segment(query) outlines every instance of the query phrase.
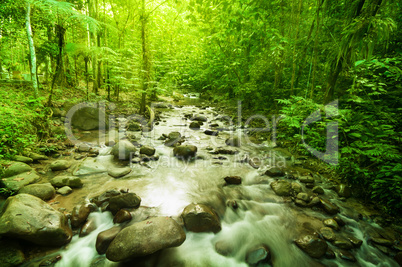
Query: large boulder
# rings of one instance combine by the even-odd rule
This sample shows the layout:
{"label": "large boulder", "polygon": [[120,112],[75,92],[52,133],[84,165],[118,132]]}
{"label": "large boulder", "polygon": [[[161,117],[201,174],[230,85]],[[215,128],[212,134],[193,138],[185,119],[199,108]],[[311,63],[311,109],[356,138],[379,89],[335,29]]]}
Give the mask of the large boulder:
{"label": "large boulder", "polygon": [[55,177],[49,182],[55,187],[61,187],[68,186],[72,188],[80,188],[84,185],[79,177],[71,176],[59,175]]}
{"label": "large boulder", "polygon": [[126,140],[121,140],[115,144],[112,149],[111,153],[114,155],[115,159],[124,160],[130,160],[132,154],[134,154],[137,150],[137,149],[130,141]]}
{"label": "large boulder", "polygon": [[90,130],[94,130],[105,127],[105,129],[108,128],[108,120],[106,115],[105,112],[100,109],[92,107],[84,107],[75,111],[71,119],[72,126],[73,126],[81,130],[85,130],[86,131]]}
{"label": "large boulder", "polygon": [[61,246],[69,242],[72,237],[72,231],[68,224],[68,220],[64,214],[55,210],[48,204],[42,200],[34,196],[27,194],[20,194],[8,198],[5,203],[0,212],[0,235],[26,240],[38,245],[49,246]]}
{"label": "large boulder", "polygon": [[109,208],[112,213],[115,214],[121,209],[126,208],[131,209],[135,208],[134,209],[139,207],[141,202],[141,198],[134,193],[127,193],[111,197],[109,200]]}
{"label": "large boulder", "polygon": [[178,146],[173,149],[173,155],[178,158],[183,160],[187,160],[192,158],[196,156],[197,148],[196,146],[192,145],[181,145],[183,146]]}
{"label": "large boulder", "polygon": [[17,175],[23,173],[31,171],[32,169],[28,164],[21,162],[13,162],[5,171],[3,177],[5,178]]}
{"label": "large boulder", "polygon": [[13,191],[18,191],[25,186],[36,182],[40,180],[40,178],[38,174],[34,171],[29,171],[31,172],[27,172],[21,173],[17,175],[5,178],[4,177],[1,181],[3,187]]}
{"label": "large boulder", "polygon": [[97,251],[100,255],[105,254],[110,244],[121,230],[123,229],[123,226],[121,225],[117,225],[119,226],[115,226],[107,230],[100,232],[97,237],[96,242],[96,249]]}
{"label": "large boulder", "polygon": [[203,204],[195,204],[193,203],[187,206],[186,206],[181,215],[183,219],[185,227],[188,231],[197,232],[211,232],[218,233],[221,229],[221,224],[218,216],[212,209],[207,206]]}
{"label": "large boulder", "polygon": [[295,240],[296,245],[311,257],[315,258],[319,258],[323,256],[326,252],[328,248],[328,244],[323,240],[312,235],[306,235],[297,240]]}
{"label": "large boulder", "polygon": [[50,183],[46,183],[44,184],[33,184],[25,186],[21,189],[20,188],[19,193],[23,193],[32,195],[37,197],[43,200],[48,200],[52,198],[55,194],[55,189]]}
{"label": "large boulder", "polygon": [[78,205],[74,207],[71,216],[71,225],[76,228],[82,225],[87,219],[90,213],[90,212],[94,210],[94,207],[90,204],[85,204],[83,205]]}
{"label": "large boulder", "polygon": [[129,259],[149,255],[162,249],[180,246],[185,240],[186,236],[184,231],[178,223],[169,217],[154,217],[141,222],[135,223],[119,232],[107,249],[106,254],[107,259],[116,262],[125,261]]}
{"label": "large boulder", "polygon": [[270,185],[273,191],[279,196],[290,196],[291,194],[292,186],[290,182],[282,180],[278,180],[271,183]]}

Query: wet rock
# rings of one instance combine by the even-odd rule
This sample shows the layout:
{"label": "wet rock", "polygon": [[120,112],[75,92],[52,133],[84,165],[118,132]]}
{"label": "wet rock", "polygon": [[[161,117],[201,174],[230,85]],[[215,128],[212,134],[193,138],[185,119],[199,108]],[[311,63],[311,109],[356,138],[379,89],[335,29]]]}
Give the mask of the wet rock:
{"label": "wet rock", "polygon": [[55,177],[49,182],[55,187],[59,187],[68,186],[74,188],[80,188],[84,185],[79,177],[71,176],[60,175]]}
{"label": "wet rock", "polygon": [[402,252],[399,252],[395,255],[394,260],[400,265],[398,266],[402,266]]}
{"label": "wet rock", "polygon": [[104,111],[100,109],[93,107],[84,107],[77,109],[73,114],[71,121],[72,126],[73,126],[81,130],[87,131],[92,130],[103,128],[105,129],[108,128],[108,120],[106,115]]}
{"label": "wet rock", "polygon": [[56,171],[65,170],[71,167],[71,162],[70,162],[66,160],[57,160],[53,162],[52,162],[49,167],[52,171]]}
{"label": "wet rock", "polygon": [[140,149],[140,154],[143,154],[148,156],[152,156],[154,155],[156,150],[153,147],[144,145],[144,147],[143,145]]}
{"label": "wet rock", "polygon": [[184,242],[186,237],[184,231],[179,224],[169,217],[154,217],[141,222],[136,223],[129,226],[120,231],[109,246],[106,252],[106,257],[110,260],[115,262],[124,261],[133,258],[149,255],[162,249],[179,246]]}
{"label": "wet rock", "polygon": [[127,131],[141,131],[142,128],[140,123],[134,120],[129,120],[131,121],[127,122],[126,127]]}
{"label": "wet rock", "polygon": [[327,219],[323,221],[323,223],[324,225],[333,229],[337,231],[341,230],[340,229],[339,225],[337,223],[334,219]]}
{"label": "wet rock", "polygon": [[132,218],[132,216],[130,212],[126,210],[122,209],[123,210],[119,210],[114,217],[113,220],[114,223],[122,223],[128,221],[130,221]]}
{"label": "wet rock", "polygon": [[339,258],[340,258],[344,260],[352,262],[356,262],[356,258],[349,252],[345,250],[339,250]]}
{"label": "wet rock", "polygon": [[259,263],[266,262],[270,260],[271,254],[269,250],[266,246],[262,245],[260,246],[255,248],[247,252],[246,257],[246,263],[250,265],[256,265]]}
{"label": "wet rock", "polygon": [[219,218],[213,210],[207,206],[202,204],[194,204],[194,203],[185,207],[182,213],[182,217],[186,228],[188,231],[197,232],[212,232],[216,233],[221,230],[221,226]]}
{"label": "wet rock", "polygon": [[134,208],[134,209],[139,207],[141,202],[141,198],[134,193],[127,193],[111,197],[109,200],[109,208],[112,213],[115,214],[120,210],[124,208],[125,208],[129,209]]}
{"label": "wet rock", "polygon": [[121,230],[123,229],[123,226],[121,225],[117,226],[116,226],[104,231],[100,232],[97,237],[96,242],[96,248],[97,252],[101,255],[106,253],[107,249],[108,248],[110,244]]}
{"label": "wet rock", "polygon": [[285,172],[280,168],[274,167],[270,169],[268,169],[265,173],[265,175],[267,175],[271,177],[281,177],[285,175]]}
{"label": "wet rock", "polygon": [[333,250],[329,248],[328,248],[324,256],[326,259],[335,259],[336,257],[336,256]]}
{"label": "wet rock", "polygon": [[308,203],[309,201],[309,195],[306,193],[300,193],[298,194],[297,195],[297,199],[303,200],[304,202]]}
{"label": "wet rock", "polygon": [[207,122],[207,120],[208,120],[206,116],[200,115],[195,115],[189,119],[193,121]]}
{"label": "wet rock", "polygon": [[194,121],[190,123],[189,128],[195,130],[200,129],[200,124],[198,122]]}
{"label": "wet rock", "polygon": [[43,184],[33,184],[25,186],[21,189],[20,188],[19,193],[23,193],[32,195],[37,197],[43,200],[48,200],[52,198],[55,194],[56,193],[54,188],[50,183],[47,183]]}
{"label": "wet rock", "polygon": [[51,246],[60,246],[70,242],[73,233],[68,225],[68,220],[64,214],[55,210],[48,204],[42,200],[34,196],[26,194],[19,194],[7,199],[0,213],[0,235],[26,240],[38,245]]}
{"label": "wet rock", "polygon": [[121,192],[115,189],[111,189],[103,193],[102,194],[91,199],[90,201],[99,207],[104,203],[110,201],[108,200],[112,197],[121,195]]}
{"label": "wet rock", "polygon": [[313,187],[312,192],[318,194],[323,194],[325,193],[322,187],[318,186],[314,186],[316,187]]}
{"label": "wet rock", "polygon": [[339,207],[332,203],[327,200],[320,198],[320,204],[322,208],[323,208],[325,212],[331,215],[337,214],[339,211]]}
{"label": "wet rock", "polygon": [[226,149],[222,148],[218,148],[215,152],[212,153],[215,154],[219,154],[230,155],[234,155],[239,153],[239,151],[235,150]]}
{"label": "wet rock", "polygon": [[53,256],[51,255],[47,257],[45,257],[45,259],[40,262],[39,266],[54,266],[55,264],[56,263],[62,259],[62,256],[60,255]]}
{"label": "wet rock", "polygon": [[206,130],[203,132],[207,135],[216,136],[218,136],[219,132],[220,131],[208,130],[210,129]]}
{"label": "wet rock", "polygon": [[343,197],[347,198],[351,196],[351,191],[350,187],[344,184],[339,184],[341,185],[336,186],[336,190],[337,194],[341,197]]}
{"label": "wet rock", "polygon": [[300,207],[308,207],[308,203],[305,201],[300,199],[296,199],[295,202],[296,205]]}
{"label": "wet rock", "polygon": [[372,243],[373,246],[386,255],[390,255],[392,251],[391,250],[389,247],[384,246],[374,243]]}
{"label": "wet rock", "polygon": [[19,266],[25,261],[25,256],[21,248],[17,242],[8,240],[4,240],[0,241],[0,266],[4,267]]}
{"label": "wet rock", "polygon": [[317,197],[313,197],[309,204],[308,205],[309,207],[313,207],[319,205],[321,203],[319,198]]}
{"label": "wet rock", "polygon": [[56,191],[58,194],[64,195],[67,195],[71,193],[73,191],[71,187],[67,186],[64,186],[60,188]]}
{"label": "wet rock", "polygon": [[18,191],[25,186],[32,184],[40,180],[40,178],[36,172],[34,171],[30,171],[28,172],[20,173],[20,174],[13,176],[5,178],[1,180],[3,187],[13,191]]}
{"label": "wet rock", "polygon": [[291,188],[294,193],[297,194],[301,192],[302,191],[302,187],[299,183],[295,182],[292,182],[291,184]]}
{"label": "wet rock", "polygon": [[197,148],[196,146],[192,145],[184,145],[182,146],[178,146],[173,149],[173,155],[178,158],[183,160],[187,160],[196,156]]}
{"label": "wet rock", "polygon": [[233,245],[233,244],[234,243],[222,240],[215,243],[215,251],[219,254],[224,256],[228,256],[232,254],[234,250]]}
{"label": "wet rock", "polygon": [[91,211],[95,210],[94,209],[90,204],[86,204],[82,205],[78,205],[74,207],[72,212],[71,219],[71,223],[72,227],[76,228],[82,225],[87,219]]}
{"label": "wet rock", "polygon": [[238,204],[236,200],[228,200],[226,203],[227,206],[233,208],[231,209],[236,209],[238,208]]}
{"label": "wet rock", "polygon": [[301,176],[300,178],[299,176],[299,181],[303,183],[308,183],[313,184],[315,181],[313,177],[309,176]]}
{"label": "wet rock", "polygon": [[345,237],[352,243],[352,245],[356,248],[357,248],[361,246],[363,242],[363,241],[351,235],[349,235]]}
{"label": "wet rock", "polygon": [[346,223],[341,219],[342,218],[338,216],[334,216],[333,218],[338,224],[338,225],[342,227],[346,225]]}
{"label": "wet rock", "polygon": [[352,243],[346,238],[342,236],[337,236],[333,243],[333,245],[334,245],[339,248],[348,250],[353,248],[354,247]]}
{"label": "wet rock", "polygon": [[276,194],[279,196],[290,196],[291,194],[291,183],[287,181],[283,180],[281,180],[277,181],[271,182],[270,186],[275,193]]}
{"label": "wet rock", "polygon": [[236,135],[232,137],[229,137],[229,138],[225,140],[225,144],[230,146],[239,147],[241,146],[241,138],[238,137],[240,136],[236,136]]}
{"label": "wet rock", "polygon": [[306,235],[295,241],[296,245],[311,257],[315,258],[319,258],[323,256],[327,251],[328,247],[327,243],[323,240],[312,235]]}
{"label": "wet rock", "polygon": [[106,142],[105,140],[105,145],[109,147],[111,147],[115,145],[116,143],[116,141],[114,140],[107,140]]}
{"label": "wet rock", "polygon": [[89,152],[91,148],[91,146],[90,145],[85,143],[82,143],[78,145],[77,150],[79,152]]}
{"label": "wet rock", "polygon": [[14,161],[26,163],[32,163],[33,161],[33,159],[28,157],[19,155],[15,155],[13,158]]}
{"label": "wet rock", "polygon": [[83,237],[88,235],[94,231],[98,226],[95,219],[88,219],[84,225],[81,228],[79,235],[79,237]]}
{"label": "wet rock", "polygon": [[393,241],[383,238],[377,237],[371,237],[370,240],[371,241],[376,244],[388,247],[390,247],[394,244]]}
{"label": "wet rock", "polygon": [[111,154],[114,155],[114,158],[120,160],[129,160],[131,159],[133,154],[137,151],[137,149],[130,141],[126,140],[121,140],[115,144],[112,149]]}
{"label": "wet rock", "polygon": [[119,178],[124,176],[128,174],[132,171],[130,167],[125,167],[123,168],[113,168],[108,170],[108,174],[111,176],[115,178]]}
{"label": "wet rock", "polygon": [[28,164],[21,162],[13,162],[5,171],[3,175],[4,179],[5,178],[21,174],[22,173],[28,172],[32,170],[32,169]]}
{"label": "wet rock", "polygon": [[28,154],[28,157],[32,158],[35,161],[44,160],[48,160],[48,157],[44,155],[39,154],[31,152],[31,153]]}
{"label": "wet rock", "polygon": [[164,144],[166,146],[170,147],[180,145],[180,144],[182,141],[182,137],[180,133],[181,132],[170,132],[168,136],[164,135],[166,136],[166,140]]}
{"label": "wet rock", "polygon": [[223,179],[225,180],[227,184],[232,184],[236,185],[241,184],[242,180],[243,179],[239,176],[228,176]]}
{"label": "wet rock", "polygon": [[320,229],[320,233],[323,237],[325,240],[329,241],[333,242],[336,238],[335,232],[331,229],[333,228],[328,227],[324,227]]}

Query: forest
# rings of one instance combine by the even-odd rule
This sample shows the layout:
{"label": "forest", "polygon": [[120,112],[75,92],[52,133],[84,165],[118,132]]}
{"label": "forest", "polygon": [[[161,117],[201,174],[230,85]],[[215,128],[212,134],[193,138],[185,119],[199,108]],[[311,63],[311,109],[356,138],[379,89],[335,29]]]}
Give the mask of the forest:
{"label": "forest", "polygon": [[[0,266],[123,266],[128,263],[142,266],[355,266],[402,266],[402,3],[394,0],[66,0],[0,0],[0,203]],[[22,214],[29,226],[27,231],[16,218]],[[59,218],[49,226],[43,222],[48,217]],[[89,250],[79,255],[73,254],[86,245]],[[274,236],[268,229],[281,233]]]}

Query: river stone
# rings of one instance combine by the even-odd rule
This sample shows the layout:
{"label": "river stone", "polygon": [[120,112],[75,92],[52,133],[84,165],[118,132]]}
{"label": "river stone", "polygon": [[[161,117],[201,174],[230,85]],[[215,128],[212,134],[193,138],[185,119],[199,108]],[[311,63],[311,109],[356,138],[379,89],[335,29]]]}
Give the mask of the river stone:
{"label": "river stone", "polygon": [[320,233],[323,237],[325,240],[329,241],[333,241],[337,238],[336,237],[335,233],[332,228],[328,227],[324,227],[320,229]]}
{"label": "river stone", "polygon": [[328,248],[324,256],[325,256],[326,259],[334,259],[336,258],[336,254],[335,253],[332,249]]}
{"label": "river stone", "polygon": [[199,122],[195,121],[194,121],[190,123],[189,128],[191,129],[195,129],[193,130],[197,129],[200,129],[200,125]]}
{"label": "river stone", "polygon": [[232,184],[236,185],[241,184],[242,180],[243,179],[239,176],[228,176],[223,179],[225,180],[227,184]]}
{"label": "river stone", "polygon": [[18,162],[29,163],[33,162],[33,159],[28,157],[19,155],[15,155],[13,158],[13,160]]}
{"label": "river stone", "polygon": [[319,186],[315,186],[314,188],[313,186],[312,192],[318,194],[324,194],[324,192],[323,188]]}
{"label": "river stone", "polygon": [[363,244],[363,241],[351,235],[346,236],[346,238],[352,243],[354,247],[358,248],[359,247]]}
{"label": "river stone", "polygon": [[313,207],[319,204],[320,204],[320,199],[317,197],[313,197],[309,204],[308,205],[309,207]]}
{"label": "river stone", "polygon": [[309,176],[301,176],[300,178],[299,176],[299,181],[303,183],[308,183],[310,184],[315,182],[313,181],[315,181],[313,177]]}
{"label": "river stone", "polygon": [[124,160],[130,160],[132,156],[137,150],[137,149],[130,141],[126,140],[121,140],[115,144],[112,149],[111,154],[114,155],[115,159]]}
{"label": "river stone", "polygon": [[201,115],[197,114],[190,118],[190,120],[194,121],[207,122],[207,120],[208,120],[206,116]]}
{"label": "river stone", "polygon": [[402,266],[402,252],[399,252],[395,255],[394,260],[400,265],[398,266]]}
{"label": "river stone", "polygon": [[85,204],[83,205],[78,205],[74,207],[71,216],[71,223],[72,227],[77,228],[83,224],[87,219],[90,213],[93,209],[91,205],[89,204]]}
{"label": "river stone", "polygon": [[240,136],[232,136],[234,137],[229,137],[229,138],[225,140],[225,144],[231,146],[240,147],[241,145],[241,138],[238,137]]}
{"label": "river stone", "polygon": [[49,182],[55,187],[61,187],[68,186],[72,188],[80,188],[84,185],[79,177],[60,175],[59,175],[55,177]]}
{"label": "river stone", "polygon": [[31,153],[28,154],[28,157],[32,158],[35,161],[44,160],[48,160],[48,157],[44,155],[39,154],[31,152]]}
{"label": "river stone", "polygon": [[296,199],[295,202],[296,205],[300,207],[308,207],[308,203],[305,201],[300,199]]}
{"label": "river stone", "polygon": [[356,258],[349,252],[345,250],[339,250],[339,257],[344,260],[345,260],[352,262],[356,262]]}
{"label": "river stone", "polygon": [[70,162],[66,160],[57,160],[53,162],[52,162],[49,167],[52,171],[56,171],[65,170],[71,167],[71,162]]}
{"label": "river stone", "polygon": [[173,149],[173,155],[178,158],[183,160],[187,160],[191,158],[196,156],[197,148],[196,146],[192,145],[185,145],[181,146],[178,146]]}
{"label": "river stone", "polygon": [[379,245],[386,246],[386,247],[390,247],[394,244],[393,241],[386,239],[378,237],[371,237],[370,240],[375,243]]}
{"label": "river stone", "polygon": [[153,217],[141,222],[139,222],[125,228],[118,233],[107,249],[106,254],[107,259],[116,262],[125,261],[129,259],[148,255],[156,252],[162,249],[180,246],[185,241],[186,237],[185,233],[181,226],[174,220],[168,217]]}
{"label": "river stone", "polygon": [[327,219],[323,221],[323,223],[324,225],[333,229],[337,231],[341,230],[340,229],[339,225],[337,223],[334,219]]}
{"label": "river stone", "polygon": [[296,245],[311,257],[315,258],[319,258],[323,256],[326,252],[328,248],[328,244],[323,240],[312,235],[306,235],[295,241]]}
{"label": "river stone", "polygon": [[37,197],[43,200],[48,200],[52,198],[55,194],[56,193],[54,188],[50,183],[47,183],[43,184],[33,184],[25,186],[21,189],[20,188],[19,193],[23,193],[32,195]]}
{"label": "river stone", "polygon": [[72,126],[85,131],[94,130],[102,128],[107,129],[108,127],[108,120],[106,115],[104,111],[100,109],[92,107],[82,107],[74,112],[71,121]]}
{"label": "river stone", "polygon": [[279,196],[290,196],[291,190],[291,183],[287,181],[281,180],[277,181],[275,181],[270,184],[270,186],[275,193]]}
{"label": "river stone", "polygon": [[216,131],[207,129],[207,130],[204,131],[204,134],[214,136],[218,136],[219,135],[219,131]]}
{"label": "river stone", "polygon": [[94,231],[98,226],[96,220],[93,218],[89,219],[88,219],[83,226],[82,226],[80,230],[79,237],[83,237],[88,235]]}
{"label": "river stone", "polygon": [[291,185],[292,191],[297,194],[301,192],[302,191],[302,187],[299,183],[295,182],[292,182]]}
{"label": "river stone", "polygon": [[132,216],[130,212],[126,210],[122,209],[118,211],[114,217],[113,220],[114,223],[122,223],[128,221],[130,221],[132,218]]}
{"label": "river stone", "polygon": [[111,197],[109,200],[109,208],[112,213],[115,214],[120,210],[124,208],[129,208],[127,209],[133,208],[137,208],[139,207],[141,202],[141,198],[134,193],[127,193]]}
{"label": "river stone", "polygon": [[56,191],[58,194],[64,195],[67,195],[71,193],[73,191],[71,187],[67,186],[64,186],[60,188]]}
{"label": "river stone", "polygon": [[323,208],[325,212],[331,215],[334,215],[338,213],[339,211],[339,207],[338,207],[334,204],[324,199],[320,198],[321,207]]}
{"label": "river stone", "polygon": [[123,229],[123,226],[121,225],[117,226],[115,226],[107,230],[100,232],[97,237],[96,242],[96,249],[99,255],[105,254],[110,244],[121,230]]}
{"label": "river stone", "polygon": [[28,164],[21,162],[13,162],[5,171],[3,177],[5,178],[17,175],[23,173],[31,171],[32,169]]}
{"label": "river stone", "polygon": [[338,196],[347,198],[351,196],[351,191],[350,187],[344,184],[339,184],[341,185],[336,186],[336,191],[338,195]]}
{"label": "river stone", "polygon": [[125,167],[123,168],[115,168],[109,169],[108,174],[113,177],[115,178],[119,178],[124,176],[128,174],[132,171],[130,167]]}
{"label": "river stone", "polygon": [[38,245],[49,246],[60,246],[70,242],[73,233],[68,225],[68,220],[64,214],[55,210],[48,204],[42,200],[34,196],[27,194],[18,194],[7,199],[0,213],[0,235],[26,240]]}
{"label": "river stone", "polygon": [[262,245],[260,246],[255,248],[247,252],[246,257],[246,263],[252,266],[253,266],[259,263],[269,261],[271,256],[271,254],[269,250],[266,246]]}
{"label": "river stone", "polygon": [[145,145],[141,147],[140,150],[140,154],[144,154],[148,156],[152,156],[154,155],[156,150],[154,150],[156,149],[150,146]]}
{"label": "river stone", "polygon": [[89,152],[91,148],[91,146],[85,143],[82,143],[78,145],[77,151],[80,152]]}
{"label": "river stone", "polygon": [[203,204],[196,204],[192,203],[184,208],[181,216],[182,216],[185,226],[188,231],[197,232],[211,232],[218,233],[221,229],[221,224],[218,216],[212,209],[207,206]]}
{"label": "river stone", "polygon": [[333,218],[338,224],[338,225],[342,227],[346,225],[346,223],[338,216],[334,216]]}
{"label": "river stone", "polygon": [[346,238],[338,235],[334,241],[333,240],[333,245],[339,248],[348,250],[354,248],[353,244]]}
{"label": "river stone", "polygon": [[270,169],[268,169],[265,173],[265,175],[267,175],[271,177],[281,177],[285,175],[285,172],[280,168],[274,167]]}
{"label": "river stone", "polygon": [[21,248],[17,242],[8,240],[4,240],[0,241],[0,266],[4,267],[19,266],[25,261],[25,257],[23,252],[22,252]]}
{"label": "river stone", "polygon": [[215,243],[215,251],[219,254],[224,256],[228,256],[232,254],[234,250],[233,246],[233,242],[229,242],[225,240],[222,240]]}
{"label": "river stone", "polygon": [[40,180],[40,178],[38,174],[34,171],[29,171],[31,172],[26,172],[13,176],[7,178],[3,178],[1,181],[3,185],[3,187],[13,191],[18,191],[25,186],[36,182]]}
{"label": "river stone", "polygon": [[129,131],[141,131],[141,124],[138,122],[134,120],[130,120],[126,125],[126,129]]}
{"label": "river stone", "polygon": [[111,197],[118,196],[122,194],[121,192],[115,189],[110,189],[112,190],[108,190],[100,195],[97,196],[91,199],[90,201],[99,207],[102,206],[103,203],[108,202]]}
{"label": "river stone", "polygon": [[309,202],[309,195],[306,193],[301,193],[297,194],[297,199],[299,199],[307,203]]}
{"label": "river stone", "polygon": [[87,158],[81,162],[73,171],[73,175],[77,176],[90,175],[94,174],[107,172],[107,170],[105,166],[94,158]]}

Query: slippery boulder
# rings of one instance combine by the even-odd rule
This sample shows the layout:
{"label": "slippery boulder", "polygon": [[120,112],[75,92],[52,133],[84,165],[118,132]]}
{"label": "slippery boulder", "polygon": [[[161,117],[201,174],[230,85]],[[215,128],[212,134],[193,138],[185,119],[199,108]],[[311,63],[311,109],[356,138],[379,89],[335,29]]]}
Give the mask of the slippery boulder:
{"label": "slippery boulder", "polygon": [[131,208],[137,208],[139,207],[141,202],[141,198],[134,193],[126,193],[120,195],[111,197],[109,200],[109,208],[112,213],[115,214],[121,209],[126,208],[130,209]]}
{"label": "slippery boulder", "polygon": [[68,225],[68,220],[64,214],[55,210],[48,204],[42,200],[34,196],[27,194],[20,194],[8,198],[0,212],[0,235],[26,240],[38,245],[49,246],[60,246],[70,242],[73,233]]}
{"label": "slippery boulder", "polygon": [[80,178],[72,176],[70,176],[60,175],[55,177],[49,182],[55,187],[61,187],[68,186],[72,188],[80,188],[84,185],[83,184]]}
{"label": "slippery boulder", "polygon": [[10,177],[4,178],[1,181],[2,184],[4,188],[6,188],[10,190],[17,191],[24,187],[25,186],[36,182],[40,180],[40,178],[38,174],[34,171],[29,171],[31,172],[26,172],[15,175]]}
{"label": "slippery boulder", "polygon": [[119,225],[120,226],[116,226],[104,231],[100,232],[97,237],[96,242],[96,249],[97,251],[100,255],[105,254],[110,244],[121,230],[123,229],[123,226]]}
{"label": "slippery boulder", "polygon": [[295,240],[295,242],[297,246],[311,257],[315,258],[319,258],[323,256],[326,252],[328,248],[328,244],[323,240],[312,235],[306,235],[297,240]]}
{"label": "slippery boulder", "polygon": [[201,204],[195,204],[193,203],[187,206],[186,206],[181,215],[183,219],[185,227],[188,231],[197,232],[211,232],[218,233],[221,229],[221,224],[218,216],[212,209],[205,205]]}
{"label": "slippery boulder", "polygon": [[291,194],[292,187],[290,182],[282,180],[278,180],[280,181],[275,181],[270,184],[271,187],[274,192],[279,196],[290,196]]}
{"label": "slippery boulder", "polygon": [[178,158],[180,159],[187,160],[191,158],[196,156],[197,148],[196,146],[192,145],[185,145],[181,146],[178,146],[173,149],[173,155]]}
{"label": "slippery boulder", "polygon": [[185,241],[186,237],[185,233],[181,226],[174,220],[168,217],[153,217],[141,222],[135,223],[125,228],[117,234],[107,249],[106,254],[107,259],[116,262],[125,261],[129,259],[149,255],[162,249],[180,246]]}
{"label": "slippery boulder", "polygon": [[71,225],[76,228],[82,225],[87,219],[90,213],[90,212],[94,210],[94,207],[89,204],[84,204],[86,205],[78,205],[74,207],[72,212],[71,219]]}
{"label": "slippery boulder", "polygon": [[32,195],[37,197],[43,200],[48,200],[52,198],[55,194],[56,193],[54,188],[50,183],[47,183],[43,184],[33,184],[25,186],[21,189],[20,188],[19,193],[23,193]]}
{"label": "slippery boulder", "polygon": [[17,175],[23,173],[31,171],[32,169],[28,164],[21,162],[13,162],[5,171],[3,177],[5,178]]}
{"label": "slippery boulder", "polygon": [[130,159],[132,156],[137,150],[137,149],[130,141],[126,140],[121,140],[115,144],[112,149],[111,154],[114,155],[115,159],[124,160],[130,160]]}
{"label": "slippery boulder", "polygon": [[[104,111],[100,109],[92,107],[82,107],[74,112],[72,116],[71,121],[72,126],[85,131],[94,130],[102,128],[108,128],[108,120],[106,115]],[[70,109],[69,114],[71,111]]]}

